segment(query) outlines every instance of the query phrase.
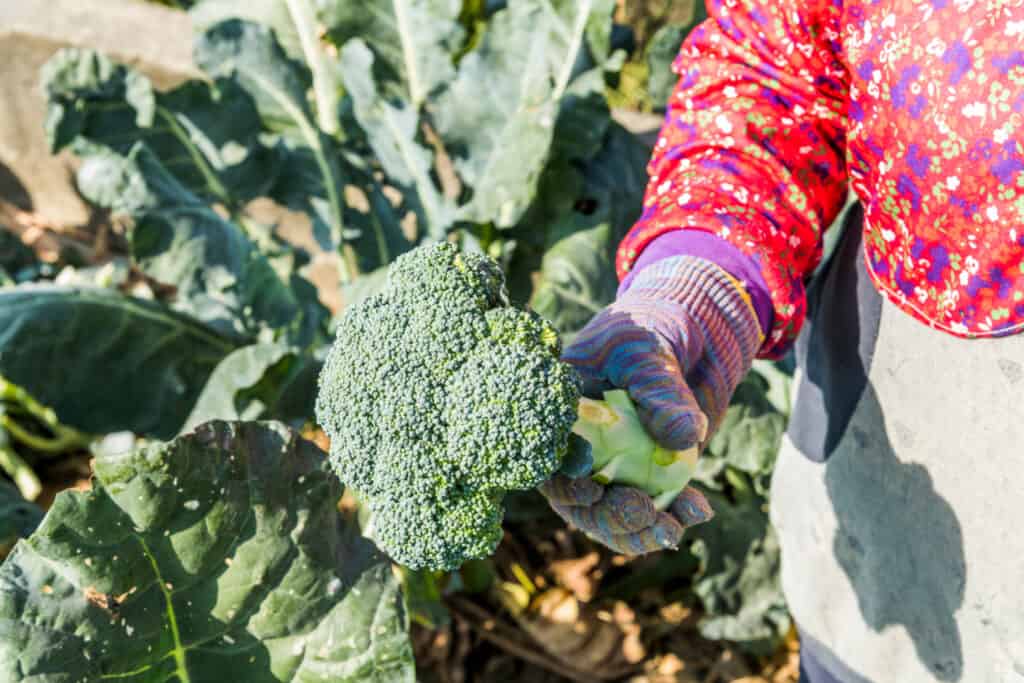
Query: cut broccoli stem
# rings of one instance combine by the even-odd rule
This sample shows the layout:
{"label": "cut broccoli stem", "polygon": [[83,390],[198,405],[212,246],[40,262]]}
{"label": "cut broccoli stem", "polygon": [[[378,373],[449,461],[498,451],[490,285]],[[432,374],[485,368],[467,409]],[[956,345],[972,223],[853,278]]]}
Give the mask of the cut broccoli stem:
{"label": "cut broccoli stem", "polygon": [[604,392],[604,400],[582,398],[579,403],[578,418],[572,431],[590,443],[593,462],[592,478],[603,484],[621,484],[640,488],[652,496],[658,509],[665,510],[692,479],[699,452],[697,447],[676,451],[661,447],[647,433],[627,392],[622,389]]}

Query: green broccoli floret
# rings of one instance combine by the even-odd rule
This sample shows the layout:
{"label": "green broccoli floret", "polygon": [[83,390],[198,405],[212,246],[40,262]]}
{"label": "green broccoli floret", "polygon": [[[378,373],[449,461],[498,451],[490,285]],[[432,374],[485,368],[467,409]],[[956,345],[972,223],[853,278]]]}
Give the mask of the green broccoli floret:
{"label": "green broccoli floret", "polygon": [[331,439],[330,460],[339,477],[363,499],[371,514],[374,540],[396,561],[411,568],[455,569],[468,559],[490,556],[500,540],[505,492],[535,488],[560,468],[576,418],[581,385],[575,370],[560,361],[560,341],[554,328],[537,314],[509,306],[501,272],[494,260],[461,252],[453,244],[443,243],[413,250],[392,263],[383,290],[344,312],[321,376],[316,408],[317,419]]}

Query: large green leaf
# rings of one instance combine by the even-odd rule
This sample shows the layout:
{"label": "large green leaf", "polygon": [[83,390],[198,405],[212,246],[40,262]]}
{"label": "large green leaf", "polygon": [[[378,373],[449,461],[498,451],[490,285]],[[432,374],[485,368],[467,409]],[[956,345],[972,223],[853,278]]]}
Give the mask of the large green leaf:
{"label": "large green leaf", "polygon": [[548,30],[548,67],[553,80],[553,98],[559,101],[559,111],[552,145],[552,156],[570,159],[588,160],[599,150],[611,118],[605,95],[605,68],[611,52],[612,15],[615,8],[614,0],[548,0],[539,3],[543,19],[537,30]]}
{"label": "large green leaf", "polygon": [[46,127],[51,147],[55,151],[77,142],[76,151],[85,158],[95,149],[109,149],[126,156],[135,143],[142,139],[178,181],[202,198],[219,202],[233,211],[269,188],[279,172],[284,150],[261,143],[262,122],[251,97],[230,79],[216,82],[190,81],[167,93],[155,93],[148,78],[89,49],[67,48],[56,53],[43,68],[42,78],[48,101]]}
{"label": "large green leaf", "polygon": [[443,239],[453,219],[453,209],[442,196],[431,177],[433,153],[417,141],[419,125],[419,114],[413,106],[396,98],[387,98],[380,92],[374,79],[374,55],[362,39],[351,39],[341,51],[342,78],[348,94],[352,99],[355,117],[364,131],[377,160],[387,175],[387,180],[403,191],[405,201],[416,210],[422,227],[435,239]]}
{"label": "large green leaf", "polygon": [[135,71],[115,63],[93,50],[68,48],[58,51],[41,69],[41,81],[48,98],[48,107],[45,129],[51,149],[58,150],[69,144],[80,134],[92,126],[89,116],[97,113],[106,116],[102,111],[90,111],[92,104],[105,105],[115,110],[119,120],[131,126],[151,127],[155,121],[156,99],[150,80]]}
{"label": "large green leaf", "polygon": [[317,19],[317,0],[252,0],[242,3],[231,0],[202,0],[189,10],[196,32],[204,32],[222,21],[233,19],[241,19],[260,24],[273,30],[275,38],[289,57],[305,63],[312,75],[316,106],[317,123],[323,132],[332,135],[338,132],[339,124],[337,115],[338,102],[337,73],[320,38],[321,26]]}
{"label": "large green leaf", "polygon": [[164,438],[174,435],[185,419],[214,367],[239,344],[236,340],[220,334],[191,318],[174,313],[156,304],[100,289],[81,289],[47,285],[25,285],[0,291],[0,374],[26,389],[37,401],[53,407],[62,423],[96,434],[127,430]]}
{"label": "large green leaf", "polygon": [[612,224],[616,244],[624,236],[640,216],[644,194],[648,180],[646,168],[651,154],[650,147],[633,134],[614,121],[609,127],[604,142],[598,154],[583,165],[586,187],[587,210]]}
{"label": "large green leaf", "polygon": [[[301,59],[303,54],[301,39],[286,0],[248,0],[241,2],[234,0],[199,0],[189,10],[193,30],[199,35],[217,24],[230,19],[241,19],[265,25],[273,29],[277,40],[288,55],[294,59]],[[316,0],[299,0],[305,2]]]}
{"label": "large green leaf", "polygon": [[725,464],[752,475],[769,474],[773,468],[787,422],[786,416],[778,411],[768,398],[770,384],[759,374],[751,371],[736,389],[720,426],[708,445],[708,453]]}
{"label": "large green leaf", "polygon": [[461,46],[464,31],[458,21],[462,0],[365,0],[359,3],[348,0],[321,0],[319,16],[333,42],[341,47],[352,38],[359,38],[369,44],[401,83],[415,111],[435,89],[451,80],[454,75],[454,55]]}
{"label": "large green leaf", "polygon": [[264,255],[237,225],[224,219],[177,181],[143,143],[138,143],[126,157],[97,151],[86,158],[78,173],[80,190],[93,202],[131,216],[135,220],[130,235],[132,257],[140,269],[155,280],[176,287],[174,306],[215,327],[245,335],[254,335],[264,328],[305,330],[304,311],[294,291],[282,280]]}
{"label": "large green leaf", "polygon": [[552,144],[552,156],[560,159],[589,160],[601,149],[606,133],[611,122],[610,110],[604,93],[605,85],[603,73],[600,68],[595,68],[572,80],[561,102],[554,137]]}
{"label": "large green leaf", "polygon": [[[234,19],[216,24],[197,39],[194,50],[195,61],[210,77],[232,79],[252,97],[265,128],[285,136],[291,152],[289,164],[305,166],[303,173],[291,167],[282,176],[281,182],[269,191],[270,196],[290,206],[308,211],[314,220],[315,235],[323,247],[331,249],[339,247],[345,237],[342,191],[345,181],[340,156],[335,149],[333,139],[318,125],[316,114],[306,97],[312,79],[307,68],[287,56],[270,28],[260,24]],[[331,112],[329,117],[333,122],[337,113]]]}
{"label": "large green leaf", "polygon": [[596,66],[602,66],[610,56],[612,16],[616,6],[615,0],[540,0],[539,5],[544,12],[544,26],[550,31],[550,46],[547,54],[552,72],[555,76],[555,90],[557,97],[564,93],[573,79]]}
{"label": "large green leaf", "polygon": [[347,283],[347,286],[359,286],[359,281],[369,276],[374,270],[385,267],[399,255],[411,249],[419,240],[422,235],[407,236],[401,222],[400,216],[404,210],[413,210],[416,205],[416,196],[403,197],[399,206],[394,206],[391,199],[385,194],[380,181],[368,174],[362,178],[362,188],[366,198],[365,212],[350,206],[347,218],[348,225],[358,228],[359,234],[351,243],[358,258],[360,277],[353,283]]}
{"label": "large green leaf", "polygon": [[549,32],[538,28],[546,25],[546,14],[536,1],[516,3],[495,15],[480,45],[462,60],[457,77],[434,103],[434,118],[443,140],[456,159],[455,167],[473,193],[471,201],[460,208],[459,218],[476,223],[493,223],[502,229],[515,225],[534,199],[539,178],[546,162],[553,135],[557,109],[549,57],[550,41]]}
{"label": "large green leaf", "polygon": [[399,589],[389,563],[336,510],[342,487],[325,466],[325,454],[280,424],[211,422],[169,443],[152,444],[126,454],[97,456],[93,491],[61,493],[34,536],[18,545],[0,570],[0,679],[7,681],[129,681],[199,683],[204,681],[386,683],[414,680],[411,650]]}

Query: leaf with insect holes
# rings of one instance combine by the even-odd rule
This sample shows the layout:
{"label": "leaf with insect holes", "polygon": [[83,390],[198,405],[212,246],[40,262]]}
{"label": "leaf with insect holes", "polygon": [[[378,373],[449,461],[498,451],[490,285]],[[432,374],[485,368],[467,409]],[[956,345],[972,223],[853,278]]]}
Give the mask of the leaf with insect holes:
{"label": "leaf with insect holes", "polygon": [[97,455],[93,490],[60,494],[38,530],[18,545],[0,569],[0,679],[7,681],[92,681],[104,679],[198,683],[202,681],[385,683],[414,681],[414,668],[399,586],[390,565],[336,508],[342,489],[317,448],[280,424],[212,422],[168,443],[154,443],[121,455]]}

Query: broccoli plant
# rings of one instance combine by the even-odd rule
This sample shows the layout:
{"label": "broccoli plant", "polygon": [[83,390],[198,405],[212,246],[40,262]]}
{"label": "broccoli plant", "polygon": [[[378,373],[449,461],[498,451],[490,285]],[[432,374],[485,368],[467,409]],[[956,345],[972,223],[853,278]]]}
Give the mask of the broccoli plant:
{"label": "broccoli plant", "polygon": [[[123,276],[54,278],[50,264],[35,264],[23,248],[0,263],[0,373],[54,412],[56,423],[96,437],[123,431],[174,443],[211,420],[277,420],[311,430],[318,376],[340,380],[323,425],[334,432],[335,467],[375,509],[378,541],[398,557],[453,566],[462,553],[487,554],[499,537],[503,493],[533,486],[564,464],[590,413],[576,398],[574,377],[558,361],[558,348],[615,296],[614,247],[640,214],[649,148],[611,118],[607,94],[621,78],[623,32],[613,25],[614,0],[521,0],[505,2],[370,0],[360,3],[272,0],[250,3],[190,1],[198,77],[163,90],[135,69],[85,49],[61,51],[43,72],[50,144],[79,156],[78,185],[82,195],[117,218],[114,258]],[[64,576],[95,576],[114,589],[129,577],[124,563],[94,571],[77,558],[88,537],[68,538],[65,529],[94,527],[112,535],[107,520],[142,509],[166,512],[177,495],[160,463],[140,461],[132,480],[146,500],[121,497],[122,473],[98,456],[95,496],[66,496],[31,540],[21,541],[1,575],[18,578],[38,550]],[[741,513],[753,540],[764,538],[763,490],[774,413],[760,404],[764,388],[755,385],[694,476],[727,504],[734,497],[736,472],[753,472],[755,495]],[[224,631],[265,658],[243,663],[250,680],[304,680],[290,665],[299,640],[318,654],[324,630],[374,642],[373,607],[356,605],[305,634],[283,635],[290,626],[309,626],[273,587],[275,576],[261,583],[281,613],[270,631]],[[719,601],[745,554],[718,541],[716,521],[702,528],[707,567],[702,578],[707,612],[744,615],[743,624],[720,629],[731,639],[754,623],[777,592],[770,581],[757,597],[736,594]],[[28,648],[37,663],[8,674],[11,680],[57,680],[46,658],[63,634],[107,629],[102,605],[77,595]],[[171,664],[200,681],[206,671],[205,646],[188,649],[195,623],[211,625],[219,600],[176,603],[187,663],[161,659],[150,672]],[[192,519],[187,508],[138,527],[153,547],[174,546],[156,562],[163,573],[218,540],[188,548],[178,519]],[[390,346],[363,341],[366,359],[351,362],[329,348],[333,330],[359,320],[391,332]],[[386,470],[366,451],[339,465],[337,453],[375,430],[390,429],[391,444],[414,443],[418,448],[378,454],[382,465],[405,455],[409,465]],[[615,426],[605,442],[592,434],[596,477],[614,481],[638,471],[612,449],[622,436]],[[256,495],[230,509],[241,518],[248,510],[290,520],[312,503],[301,495],[270,502]],[[651,476],[625,479],[665,497],[688,477],[690,458],[685,454]],[[78,660],[82,671],[121,675],[148,661],[139,651],[103,652],[101,665]],[[401,260],[386,284],[389,263],[420,245],[450,242],[434,251],[436,272],[422,279],[409,269],[421,256]],[[395,590],[384,561],[347,598]],[[152,611],[152,621],[128,621],[168,655],[169,629]],[[29,532],[32,526],[0,510],[0,543]],[[299,220],[298,237],[260,209],[269,204]],[[24,586],[0,583],[0,606],[22,605]],[[0,627],[0,652],[20,653],[27,643]],[[138,593],[112,595],[125,617],[140,608]],[[445,499],[461,501],[447,521],[426,513]],[[396,680],[378,657],[362,680]],[[509,306],[509,299],[528,301],[541,318]],[[315,552],[305,535],[324,525],[307,525],[294,541]],[[255,536],[282,544],[274,529],[258,527]],[[254,494],[276,483],[262,468]],[[441,349],[441,363],[408,369]],[[220,567],[204,567],[207,584],[222,577]],[[404,489],[405,496],[379,493],[385,483]],[[316,499],[316,509],[327,516],[334,501]],[[30,608],[55,604],[34,593]],[[383,324],[391,305],[405,313]],[[389,620],[397,652],[403,637]],[[350,570],[324,564],[313,573]],[[7,457],[11,472],[28,470]],[[499,261],[501,274],[481,253]]]}

